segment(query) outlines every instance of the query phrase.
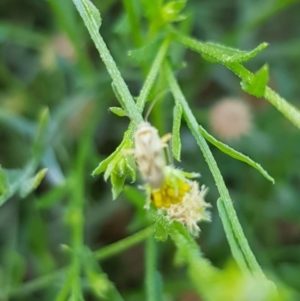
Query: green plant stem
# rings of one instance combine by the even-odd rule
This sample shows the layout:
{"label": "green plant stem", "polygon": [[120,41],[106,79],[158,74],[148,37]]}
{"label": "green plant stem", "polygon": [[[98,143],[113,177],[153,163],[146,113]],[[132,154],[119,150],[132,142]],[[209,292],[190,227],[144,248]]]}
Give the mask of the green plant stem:
{"label": "green plant stem", "polygon": [[[184,116],[188,126],[195,138],[211,171],[220,195],[224,202],[224,206],[229,219],[231,222],[232,228],[241,249],[244,255],[246,263],[252,273],[265,277],[251,250],[238,219],[235,211],[228,191],[216,162],[210,150],[206,141],[199,131],[199,126],[174,76],[168,63],[164,63],[164,67],[171,91],[176,101],[178,101],[182,106]],[[227,231],[227,227],[223,230]],[[240,267],[244,269],[244,266]]]}
{"label": "green plant stem", "polygon": [[[266,87],[264,97],[267,100],[291,122],[297,127],[300,128],[300,111],[288,102],[269,87]],[[251,83],[254,78],[254,74],[251,72],[240,63],[222,61],[221,58],[219,62],[225,66],[238,76],[243,81],[247,83]],[[176,34],[176,38],[180,43],[189,48],[201,54],[206,54],[205,52],[203,53],[205,43],[196,40],[187,36],[179,35],[181,34]]]}
{"label": "green plant stem", "polygon": [[[166,38],[163,42],[152,64],[143,86],[137,99],[136,104],[139,111],[142,112],[148,99],[148,98],[153,87],[156,79],[160,71],[162,65],[167,53],[167,51],[170,45],[170,39]],[[123,139],[127,139],[132,140],[133,135],[136,128],[136,124],[134,122],[130,122],[128,130],[126,131],[125,138]]]}
{"label": "green plant stem", "polygon": [[171,237],[174,242],[179,253],[186,262],[188,266],[188,272],[193,283],[200,296],[206,301],[215,301],[212,297],[211,290],[215,288],[217,283],[217,279],[219,272],[210,262],[203,257],[199,249],[199,247],[183,225],[179,224],[175,227],[172,227],[170,234]]}
{"label": "green plant stem", "polygon": [[233,231],[232,226],[225,209],[221,198],[219,198],[217,202],[218,209],[220,217],[221,218],[224,229],[226,229],[225,232],[231,251],[240,268],[245,274],[248,273],[248,268],[246,264],[246,261],[237,241]]}
{"label": "green plant stem", "polygon": [[168,36],[163,42],[152,64],[148,75],[146,78],[145,82],[137,99],[137,105],[140,111],[142,111],[148,99],[147,99],[153,86],[156,79],[161,69],[161,67],[165,58],[170,45],[170,39]]}
{"label": "green plant stem", "polygon": [[143,121],[143,118],[139,110],[138,110],[134,100],[118,68],[105,43],[102,37],[99,32],[100,22],[98,25],[95,15],[92,14],[90,10],[94,10],[93,13],[99,13],[98,11],[91,2],[82,0],[73,0],[83,20],[96,47],[99,52],[100,56],[108,71],[118,92],[121,97],[120,101],[123,108],[127,113],[130,118],[136,125]]}
{"label": "green plant stem", "polygon": [[[58,22],[61,27],[65,32],[72,43],[73,46],[76,53],[76,57],[78,58],[79,64],[83,72],[87,75],[93,75],[94,69],[86,53],[87,53],[83,46],[86,43],[82,43],[82,35],[78,34],[81,28],[77,22],[75,16],[76,12],[70,1],[51,0],[47,2],[55,15]],[[66,11],[68,12],[66,15]]]}
{"label": "green plant stem", "polygon": [[80,161],[77,172],[75,172],[74,181],[72,188],[73,194],[70,216],[70,220],[72,229],[72,250],[73,248],[71,263],[70,272],[73,276],[72,279],[71,296],[71,300],[80,300],[83,298],[81,288],[80,275],[81,271],[80,252],[83,246],[83,227],[84,221],[83,210],[83,206],[84,194],[82,186],[84,182],[83,176],[84,174],[83,169]]}
{"label": "green plant stem", "polygon": [[156,280],[156,266],[157,256],[156,243],[153,237],[148,237],[146,241],[146,272],[145,278],[146,294],[146,300],[149,301],[157,301],[158,292]]}
{"label": "green plant stem", "polygon": [[73,280],[73,274],[70,270],[69,273],[69,274],[63,285],[63,286],[56,298],[55,301],[62,301],[66,300],[68,296],[72,286]]}
{"label": "green plant stem", "polygon": [[[267,100],[279,111],[297,127],[300,128],[300,111],[291,104],[289,103],[283,98],[279,95],[273,90],[269,87],[266,87],[264,95],[264,98]],[[240,78],[248,83],[249,83],[253,80],[254,76],[255,75],[248,70],[242,65],[238,63],[228,63],[224,65]]]}
{"label": "green plant stem", "polygon": [[149,227],[136,233],[126,238],[94,252],[95,257],[96,259],[101,261],[120,253],[141,242],[145,240],[145,239],[153,234],[153,227]]}
{"label": "green plant stem", "polygon": [[143,41],[140,23],[139,24],[139,19],[135,8],[133,0],[122,0],[123,4],[124,8],[125,6],[126,15],[128,16],[131,32],[131,34],[133,38],[134,43],[136,47],[141,47],[143,43]]}
{"label": "green plant stem", "polygon": [[[110,245],[99,250],[94,252],[95,258],[98,260],[102,261],[106,259],[116,255],[131,247],[140,243],[153,234],[153,227],[149,227],[142,230],[130,236]],[[29,282],[24,284],[20,287],[16,289],[11,290],[8,294],[9,297],[13,297],[24,296],[41,289],[44,287],[51,285],[51,283],[64,275],[68,270],[68,268],[62,268],[48,275],[42,276]]]}

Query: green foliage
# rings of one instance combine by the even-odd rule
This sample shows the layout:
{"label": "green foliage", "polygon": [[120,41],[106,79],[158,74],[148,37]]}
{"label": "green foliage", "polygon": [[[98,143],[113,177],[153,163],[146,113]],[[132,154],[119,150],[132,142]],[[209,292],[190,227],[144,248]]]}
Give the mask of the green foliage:
{"label": "green foliage", "polygon": [[241,81],[241,86],[243,90],[251,95],[258,97],[263,97],[265,94],[266,86],[268,82],[269,77],[268,66],[264,65],[261,69],[256,72],[254,78],[252,79],[250,83],[245,82]]}
{"label": "green foliage", "polygon": [[[0,10],[8,14],[0,25],[0,49],[4,56],[0,63],[0,233],[1,242],[0,263],[0,300],[148,300],[185,299],[185,293],[195,292],[201,300],[214,301],[232,300],[271,301],[298,300],[300,295],[297,279],[300,267],[297,237],[299,233],[298,205],[299,185],[299,139],[300,115],[297,105],[288,102],[273,90],[277,90],[289,99],[295,99],[300,92],[298,82],[300,69],[290,53],[297,54],[297,41],[289,36],[282,41],[279,34],[268,36],[268,21],[293,35],[296,27],[291,18],[286,26],[277,20],[286,8],[296,12],[292,4],[297,1],[271,1],[259,9],[255,2],[245,1],[238,6],[230,1],[144,1],[128,0],[118,1],[80,0],[66,1],[50,0],[33,6],[33,10],[10,3],[0,4]],[[201,226],[200,246],[183,224],[169,219],[152,205],[145,210],[145,193],[133,187],[140,181],[133,155],[135,129],[147,117],[147,102],[156,103],[148,118],[161,135],[172,131],[172,156],[181,163],[181,175],[191,180],[201,173],[200,183],[209,187],[208,201],[212,206],[212,222]],[[250,103],[254,125],[246,137],[224,144],[204,129],[211,127],[209,116],[214,100],[221,95],[237,95]],[[171,96],[157,103],[155,99],[160,91],[171,91]],[[253,97],[266,99],[272,106],[259,107]],[[208,147],[208,142],[236,161]],[[280,114],[274,114],[273,106],[297,128],[292,127]],[[198,36],[219,42],[203,42],[193,36]],[[264,181],[249,166],[256,170],[274,185]],[[195,150],[191,137],[195,139],[200,151]],[[239,86],[232,75],[236,75],[241,80]],[[223,18],[231,14],[230,22]],[[249,158],[258,159],[262,166]]]}
{"label": "green foliage", "polygon": [[45,137],[48,125],[49,120],[48,111],[44,110],[41,115],[40,119],[37,134],[33,146],[33,159],[22,169],[13,169],[7,170],[0,167],[0,178],[1,182],[0,187],[0,206],[5,203],[8,199],[16,193],[19,193],[22,198],[24,198],[39,186],[39,185],[45,176],[47,172],[47,168],[43,168],[36,174],[34,174],[38,164],[39,160],[43,153],[46,145]]}
{"label": "green foliage", "polygon": [[182,108],[181,104],[177,103],[174,107],[173,114],[173,120],[172,139],[172,151],[174,158],[178,161],[180,161],[181,146],[180,131],[181,122],[182,116]]}
{"label": "green foliage", "polygon": [[261,165],[253,161],[253,160],[237,151],[231,148],[227,145],[219,141],[207,132],[203,127],[199,126],[199,130],[202,136],[203,136],[211,143],[224,153],[232,157],[233,158],[246,163],[247,164],[258,170],[263,176],[274,184],[276,182],[275,181]]}

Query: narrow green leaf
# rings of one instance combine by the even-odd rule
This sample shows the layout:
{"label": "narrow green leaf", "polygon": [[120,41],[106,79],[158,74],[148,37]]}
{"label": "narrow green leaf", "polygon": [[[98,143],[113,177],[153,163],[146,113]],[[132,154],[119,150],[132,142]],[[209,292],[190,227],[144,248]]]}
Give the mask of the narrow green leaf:
{"label": "narrow green leaf", "polygon": [[300,129],[300,113],[299,109],[294,106],[283,98],[269,87],[266,87],[264,98],[267,100],[273,105],[288,119],[296,126]]}
{"label": "narrow green leaf", "polygon": [[173,111],[173,119],[172,138],[172,151],[174,158],[178,161],[180,161],[181,153],[181,146],[180,131],[182,115],[182,107],[180,104],[176,103],[176,104]]}
{"label": "narrow green leaf", "polygon": [[196,40],[187,36],[182,35],[176,32],[176,39],[181,43],[187,47],[199,53],[206,59],[213,62],[219,62],[223,64],[230,63],[234,63],[232,62],[238,63],[247,61],[253,58],[260,52],[265,49],[268,45],[267,43],[263,43],[251,51],[243,51],[218,44],[209,42],[204,43]]}
{"label": "narrow green leaf", "polygon": [[68,193],[68,186],[64,184],[58,186],[56,186],[52,188],[49,192],[44,193],[41,197],[39,197],[36,203],[36,207],[39,209],[48,209],[52,207],[63,199]]}
{"label": "narrow green leaf", "polygon": [[129,51],[128,54],[132,59],[139,63],[148,62],[153,60],[156,54],[157,53],[161,43],[164,36],[161,34],[157,34],[151,41],[139,48]]}
{"label": "narrow green leaf", "polygon": [[179,13],[182,11],[186,4],[186,0],[180,0],[178,1],[172,1],[165,4],[162,8],[162,17],[164,21],[169,22],[178,21],[182,19],[181,17],[180,19]]}
{"label": "narrow green leaf", "polygon": [[[209,58],[216,62],[219,62],[223,64],[245,82],[250,82],[253,80],[254,74],[247,70],[243,65],[239,64],[239,60],[222,60],[218,57],[214,57],[211,53],[207,53],[205,50],[204,43],[198,41],[189,37],[178,34],[176,34],[176,38],[179,42],[193,50],[203,55],[207,54]],[[288,119],[296,126],[300,129],[300,111],[270,88],[266,86],[264,97],[267,100],[273,105]],[[267,45],[263,43],[254,50],[254,52],[263,50]]]}
{"label": "narrow green leaf", "polygon": [[157,241],[161,241],[163,242],[167,240],[168,236],[170,231],[171,223],[166,217],[159,213],[155,212],[152,217],[152,218],[154,221],[154,227],[153,231],[154,233],[154,237]]}
{"label": "narrow green leaf", "polygon": [[257,71],[251,81],[252,82],[241,81],[241,86],[244,91],[251,95],[258,97],[262,97],[264,96],[269,77],[269,73],[268,66],[264,65],[262,68]]}
{"label": "narrow green leaf", "polygon": [[114,171],[115,170],[120,170],[120,165],[122,165],[121,169],[123,169],[121,172],[121,174],[124,174],[123,164],[123,155],[121,152],[123,151],[118,151],[116,155],[112,161],[108,164],[104,173],[104,180],[107,181],[108,179]]}
{"label": "narrow green leaf", "polygon": [[181,90],[169,64],[166,62],[164,65],[164,69],[169,85],[171,91],[175,99],[182,105],[184,117],[188,126],[189,127],[197,142],[210,169],[221,197],[224,201],[224,206],[232,223],[235,235],[240,246],[243,251],[246,261],[249,262],[249,267],[251,271],[258,275],[265,277],[254,255],[251,250],[240,224],[227,188],[224,182],[223,178],[215,160],[204,137],[200,133],[199,129],[199,125],[188,104]]}
{"label": "narrow green leaf", "polygon": [[45,176],[47,172],[47,169],[45,168],[41,170],[33,177],[28,179],[24,182],[22,184],[20,188],[20,194],[23,199],[25,197],[38,187],[42,180]]}
{"label": "narrow green leaf", "polygon": [[111,173],[111,178],[112,190],[113,200],[115,200],[119,195],[122,192],[124,185],[126,177],[126,175],[124,174],[122,175],[115,171]]}
{"label": "narrow green leaf", "polygon": [[143,38],[142,29],[140,25],[141,20],[141,16],[142,17],[140,12],[137,8],[134,1],[130,0],[123,0],[123,6],[125,9],[125,13],[124,15],[129,18],[128,19],[130,26],[130,30],[134,43],[136,47],[140,47],[143,43]]}
{"label": "narrow green leaf", "polygon": [[86,26],[86,27],[90,28],[90,27],[99,29],[101,25],[101,18],[100,14],[98,10],[91,1],[87,0],[73,0],[73,1],[77,8],[80,14],[83,19]]}
{"label": "narrow green leaf", "polygon": [[118,107],[110,107],[109,110],[116,115],[120,117],[124,117],[128,115],[126,113],[122,108]]}
{"label": "narrow green leaf", "polygon": [[146,300],[149,301],[162,301],[162,289],[161,278],[157,270],[157,260],[158,262],[157,253],[157,244],[153,237],[149,236],[146,241],[145,272],[145,282]]}
{"label": "narrow green leaf", "polygon": [[9,193],[9,183],[6,175],[4,170],[3,170],[1,166],[0,167],[0,206],[5,202],[7,198],[6,197]]}
{"label": "narrow green leaf", "polygon": [[[269,87],[266,87],[264,97],[268,101],[289,120],[297,127],[300,129],[300,113],[299,109],[294,106],[279,95],[273,90]],[[229,69],[245,82],[251,83],[255,75],[252,73],[242,65],[237,63],[227,63],[226,66]]]}
{"label": "narrow green leaf", "polygon": [[96,258],[92,252],[88,248],[84,248],[81,255],[81,260],[84,264],[83,263],[84,272],[89,284],[89,287],[93,293],[98,297],[96,298],[100,300],[104,300],[125,301],[115,287],[113,283],[110,282],[106,274],[104,274],[101,268],[96,260]]}
{"label": "narrow green leaf", "polygon": [[22,198],[26,196],[35,189],[37,188],[41,181],[44,177],[48,169],[43,169],[38,172],[35,176],[32,176],[35,168],[33,164],[29,164],[23,169],[17,169],[3,170],[0,166],[0,189],[3,189],[0,192],[0,206],[12,196],[16,193],[19,193]]}
{"label": "narrow green leaf", "polygon": [[218,209],[220,217],[221,218],[225,233],[231,250],[232,254],[234,258],[237,262],[242,271],[246,274],[249,272],[245,259],[237,241],[236,240],[233,229],[223,203],[220,197],[217,202]]}
{"label": "narrow green leaf", "polygon": [[207,42],[203,44],[203,49],[206,55],[215,59],[222,62],[244,62],[248,61],[253,58],[260,52],[264,50],[268,45],[267,43],[263,43],[251,51],[243,51],[215,43]]}
{"label": "narrow green leaf", "polygon": [[46,132],[49,124],[50,118],[49,112],[48,108],[44,108],[41,112],[39,118],[37,133],[35,139],[33,146],[33,154],[34,158],[39,158],[44,150],[45,149],[46,139]]}
{"label": "narrow green leaf", "polygon": [[121,74],[103,39],[99,32],[100,20],[100,15],[98,11],[94,6],[89,0],[73,0],[80,14],[83,19],[91,37],[111,77],[115,86],[121,97],[119,100],[122,106],[130,116],[131,120],[136,124],[138,124],[143,121],[143,117],[139,111],[137,106]]}
{"label": "narrow green leaf", "polygon": [[144,229],[125,238],[121,240],[104,247],[94,252],[94,255],[97,260],[104,260],[111,257],[121,253],[130,248],[140,243],[150,236],[153,235],[153,227],[151,226],[149,227]]}
{"label": "narrow green leaf", "polygon": [[4,21],[3,17],[0,23],[0,42],[8,41],[12,43],[26,47],[39,49],[48,42],[47,37],[43,33],[39,33],[38,31],[33,29],[32,27],[22,26],[13,22]]}
{"label": "narrow green leaf", "polygon": [[31,176],[33,171],[32,171],[30,166],[25,167],[27,168],[21,169],[11,169],[5,170],[5,172],[9,185],[9,190],[6,196],[6,198],[8,198],[17,192],[18,192],[23,182]]}
{"label": "narrow green leaf", "polygon": [[124,156],[125,162],[125,166],[126,170],[125,172],[129,174],[132,180],[132,182],[135,182],[136,178],[136,170],[137,168],[135,162],[133,158],[134,157],[130,155],[128,156]]}
{"label": "narrow green leaf", "polygon": [[220,150],[226,154],[230,156],[251,166],[260,172],[266,179],[270,181],[274,184],[275,182],[274,180],[262,166],[243,154],[231,148],[225,144],[219,141],[209,134],[204,128],[199,125],[199,130],[200,132],[205,138],[206,139]]}
{"label": "narrow green leaf", "polygon": [[[160,14],[160,10],[162,6],[163,1],[161,0],[151,0],[153,1],[146,0],[142,0],[141,2],[143,7],[143,11],[148,19],[149,19],[149,21],[153,21],[155,22]],[[150,22],[152,23],[154,22]]]}
{"label": "narrow green leaf", "polygon": [[124,103],[123,102],[122,98],[119,92],[115,83],[113,82],[112,81],[111,85],[113,92],[117,99],[120,104]]}
{"label": "narrow green leaf", "polygon": [[92,176],[95,176],[100,174],[104,172],[107,168],[107,167],[110,163],[118,154],[123,148],[126,143],[126,142],[123,138],[123,140],[116,150],[108,157],[104,160],[100,162],[98,166],[94,170],[92,173]]}

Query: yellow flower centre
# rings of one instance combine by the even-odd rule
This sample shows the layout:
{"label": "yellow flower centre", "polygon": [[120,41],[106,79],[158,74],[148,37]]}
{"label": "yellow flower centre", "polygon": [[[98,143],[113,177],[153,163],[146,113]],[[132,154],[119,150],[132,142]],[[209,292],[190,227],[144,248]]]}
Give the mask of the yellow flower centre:
{"label": "yellow flower centre", "polygon": [[190,186],[185,182],[179,179],[178,178],[176,182],[175,183],[170,181],[165,181],[162,186],[158,189],[152,191],[151,194],[151,199],[156,207],[158,209],[163,207],[166,208],[170,207],[172,204],[176,204],[181,202],[182,201],[185,194],[191,190]]}

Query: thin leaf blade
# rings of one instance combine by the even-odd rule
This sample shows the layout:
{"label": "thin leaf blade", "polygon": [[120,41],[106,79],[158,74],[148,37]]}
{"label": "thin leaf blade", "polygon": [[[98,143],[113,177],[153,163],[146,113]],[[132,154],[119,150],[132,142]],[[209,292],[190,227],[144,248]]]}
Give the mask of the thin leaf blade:
{"label": "thin leaf blade", "polygon": [[180,131],[182,115],[182,107],[181,105],[177,103],[174,108],[173,115],[173,119],[172,138],[172,153],[174,158],[178,161],[180,161],[181,153],[181,146]]}
{"label": "thin leaf blade", "polygon": [[274,184],[275,182],[274,178],[270,176],[266,170],[259,164],[254,161],[250,158],[235,150],[231,148],[225,144],[219,141],[207,132],[204,128],[199,125],[199,130],[201,134],[205,137],[205,139],[215,146],[224,153],[232,157],[233,158],[243,162],[251,166],[260,172],[266,179],[270,181]]}
{"label": "thin leaf blade", "polygon": [[99,30],[99,29],[101,25],[101,18],[100,14],[98,10],[91,1],[87,0],[73,0],[74,3],[81,16],[84,21],[85,24],[88,29]]}
{"label": "thin leaf blade", "polygon": [[254,76],[250,82],[242,81],[241,82],[241,86],[244,91],[251,95],[258,97],[262,97],[264,96],[269,77],[268,65],[264,65],[263,67],[256,72]]}

